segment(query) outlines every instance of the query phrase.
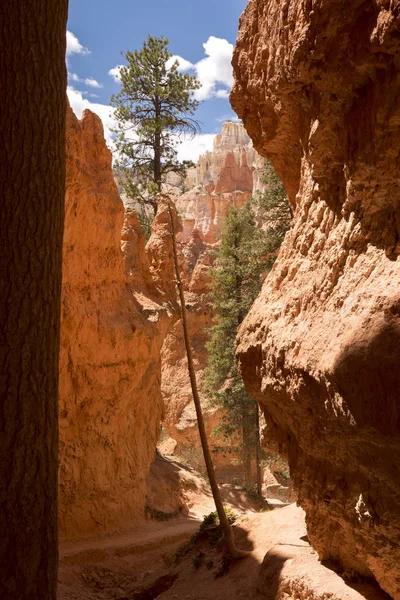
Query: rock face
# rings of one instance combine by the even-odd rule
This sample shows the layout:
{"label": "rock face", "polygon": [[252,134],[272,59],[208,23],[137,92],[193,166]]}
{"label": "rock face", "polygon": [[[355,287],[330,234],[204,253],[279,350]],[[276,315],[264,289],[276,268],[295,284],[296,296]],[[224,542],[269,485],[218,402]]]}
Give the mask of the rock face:
{"label": "rock face", "polygon": [[253,174],[253,166],[260,158],[255,151],[245,130],[241,123],[227,121],[223,125],[221,134],[216,136],[213,151],[200,156],[196,167],[189,169],[185,183],[186,192],[177,199],[177,208],[182,220],[183,227],[182,242],[188,242],[193,230],[197,230],[203,240],[209,243],[216,243],[230,205],[243,206],[250,197],[254,189]]}
{"label": "rock face", "polygon": [[[170,240],[165,234],[166,211],[163,204],[155,220],[147,257],[144,242],[135,214],[128,213],[123,227],[124,211],[112,174],[110,153],[105,144],[100,118],[86,110],[80,122],[69,109],[67,117],[67,172],[62,294],[59,421],[60,427],[59,520],[61,537],[72,537],[133,522],[143,514],[145,498],[145,480],[154,457],[162,411],[160,350],[168,329],[177,315],[174,292],[170,284],[174,280]],[[167,293],[161,286],[162,281],[168,281]]]}
{"label": "rock face", "polygon": [[[176,451],[185,453],[188,447],[194,444],[197,446],[197,453],[200,457],[201,451],[198,436],[197,424],[188,372],[187,360],[181,319],[173,327],[166,339],[162,349],[162,391],[165,409],[163,424],[171,437],[179,443]],[[212,310],[208,296],[208,285],[210,278],[208,271],[211,265],[209,250],[195,229],[188,243],[184,245],[181,260],[184,271],[185,301],[191,342],[197,379],[200,387],[203,379],[203,372],[207,363],[207,352],[205,346],[207,339],[206,329],[212,326]]]}
{"label": "rock face", "polygon": [[287,450],[301,505],[306,511],[309,537],[321,558],[337,561],[344,569],[375,577],[385,592],[400,599],[400,460],[400,371],[397,364],[400,353],[400,268],[399,259],[400,203],[398,169],[400,137],[399,3],[358,1],[347,3],[337,0],[306,2],[299,0],[251,0],[243,16],[233,60],[236,82],[230,99],[260,154],[269,158],[283,180],[296,214],[274,267],[238,336],[238,353],[241,371],[249,392],[263,404],[270,433]]}

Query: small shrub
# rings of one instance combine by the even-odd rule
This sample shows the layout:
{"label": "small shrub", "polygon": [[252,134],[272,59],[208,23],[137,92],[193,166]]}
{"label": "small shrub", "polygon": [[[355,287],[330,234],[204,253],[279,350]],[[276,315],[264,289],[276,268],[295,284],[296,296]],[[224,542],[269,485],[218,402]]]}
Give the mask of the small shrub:
{"label": "small shrub", "polygon": [[242,488],[246,495],[249,500],[256,502],[267,503],[267,502],[263,495],[258,493],[256,484],[250,484],[248,485],[243,485]]}
{"label": "small shrub", "polygon": [[[203,521],[200,527],[200,531],[203,531],[208,528],[214,526],[219,525],[219,519],[217,511],[213,511],[207,515],[204,515]],[[237,520],[239,516],[229,507],[224,509],[227,516],[228,521],[230,525],[234,524]]]}
{"label": "small shrub", "polygon": [[[214,511],[205,516],[198,530],[190,539],[190,540],[180,547],[175,554],[174,563],[178,564],[183,558],[196,544],[201,536],[206,535],[209,543],[213,546],[221,536],[221,531],[217,511]],[[238,515],[230,508],[226,508],[225,511],[228,521],[231,525],[237,521]]]}
{"label": "small shrub", "polygon": [[148,504],[145,504],[145,515],[154,520],[159,521],[167,521],[180,516],[182,512],[182,506],[178,507],[178,509],[174,511],[170,512],[166,512],[156,509],[152,507]]}

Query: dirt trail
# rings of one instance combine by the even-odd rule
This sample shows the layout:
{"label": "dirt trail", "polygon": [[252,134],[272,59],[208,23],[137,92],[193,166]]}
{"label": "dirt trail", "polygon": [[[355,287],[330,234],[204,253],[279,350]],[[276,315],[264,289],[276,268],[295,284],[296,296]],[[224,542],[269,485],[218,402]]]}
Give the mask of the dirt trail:
{"label": "dirt trail", "polygon": [[[211,493],[208,484],[197,472],[173,460],[158,455],[155,463],[156,469],[149,483],[149,501],[153,508],[167,512],[182,503],[188,508],[188,515],[166,521],[146,520],[132,528],[108,534],[102,534],[78,540],[65,540],[60,543],[59,554],[60,559],[58,600],[101,600],[133,598],[136,590],[151,586],[155,579],[168,573],[172,558],[178,548],[188,540],[197,531],[204,516],[215,510]],[[244,517],[248,513],[257,511],[239,486],[221,485],[222,494],[225,505]]]}
{"label": "dirt trail", "polygon": [[[148,520],[131,529],[80,540],[61,542],[60,549],[59,589],[58,600],[179,600],[227,600],[233,598],[259,600],[382,600],[388,597],[375,586],[360,581],[346,582],[331,569],[321,565],[316,554],[308,543],[303,511],[294,504],[266,512],[258,513],[237,486],[222,485],[225,502],[240,516],[234,531],[239,547],[252,551],[249,557],[230,566],[224,559],[222,549],[206,540],[201,541],[176,565],[173,560],[176,550],[192,536],[198,528],[203,516],[215,509],[207,486],[203,479],[196,487],[191,484],[186,492],[186,499],[190,508],[189,515],[162,522]],[[174,471],[178,468],[174,462]]]}

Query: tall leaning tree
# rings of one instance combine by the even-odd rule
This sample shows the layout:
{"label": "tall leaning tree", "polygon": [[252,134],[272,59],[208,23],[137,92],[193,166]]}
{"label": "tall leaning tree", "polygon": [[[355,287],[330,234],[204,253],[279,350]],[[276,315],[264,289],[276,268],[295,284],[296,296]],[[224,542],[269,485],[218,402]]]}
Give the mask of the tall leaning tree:
{"label": "tall leaning tree", "polygon": [[62,248],[65,182],[65,132],[66,86],[65,51],[68,0],[30,0],[24,1],[0,0],[0,81],[1,97],[0,122],[0,318],[0,598],[7,600],[55,600],[57,577],[57,458],[58,442],[57,409]]}
{"label": "tall leaning tree", "polygon": [[115,108],[116,134],[115,144],[120,183],[129,197],[135,198],[143,204],[151,206],[155,215],[157,210],[156,194],[160,192],[162,184],[169,172],[184,176],[191,161],[179,161],[176,149],[178,139],[183,135],[195,135],[200,127],[193,117],[199,104],[193,94],[201,85],[195,76],[180,72],[178,62],[168,50],[168,40],[162,37],[156,38],[149,35],[140,50],[125,53],[127,65],[120,68],[119,75],[121,86],[120,92],[111,98],[110,103]]}

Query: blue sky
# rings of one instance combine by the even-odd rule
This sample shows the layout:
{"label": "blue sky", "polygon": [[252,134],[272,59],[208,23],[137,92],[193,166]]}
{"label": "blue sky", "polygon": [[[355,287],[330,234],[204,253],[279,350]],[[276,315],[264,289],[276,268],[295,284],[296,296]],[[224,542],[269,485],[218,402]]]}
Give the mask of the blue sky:
{"label": "blue sky", "polygon": [[220,131],[222,122],[235,116],[227,98],[232,79],[230,63],[231,53],[237,34],[239,16],[247,4],[246,0],[70,0],[67,42],[67,66],[70,77],[68,93],[72,107],[79,117],[84,108],[89,108],[100,115],[105,126],[105,139],[110,140],[109,127],[113,124],[108,105],[110,96],[119,90],[116,67],[124,62],[120,52],[140,48],[148,34],[168,37],[170,53],[180,58],[181,69],[198,75],[202,85],[198,98],[203,100],[195,117],[202,122],[202,133],[195,141],[183,144],[180,149],[180,157],[196,160],[198,154],[211,147],[214,135]]}

